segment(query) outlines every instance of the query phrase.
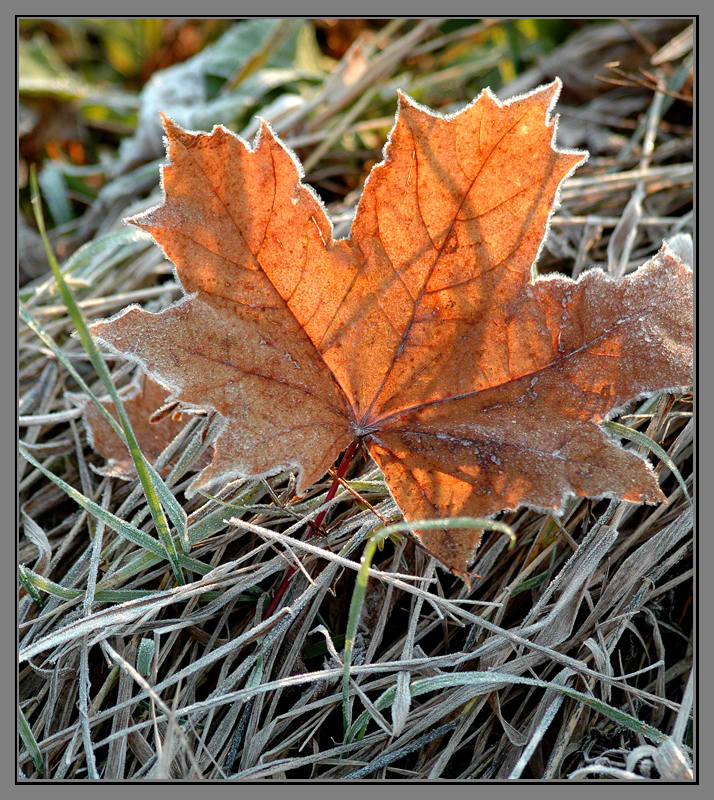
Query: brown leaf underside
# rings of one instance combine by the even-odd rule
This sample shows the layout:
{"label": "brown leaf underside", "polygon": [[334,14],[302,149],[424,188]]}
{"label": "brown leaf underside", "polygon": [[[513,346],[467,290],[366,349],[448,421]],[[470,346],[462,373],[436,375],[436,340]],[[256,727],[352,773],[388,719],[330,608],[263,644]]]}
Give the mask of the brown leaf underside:
{"label": "brown leaf underside", "polygon": [[[596,424],[636,395],[690,383],[693,333],[691,272],[666,248],[637,272],[617,282],[595,269],[576,282],[564,277],[531,280],[531,269],[544,237],[560,183],[587,155],[554,149],[549,111],[560,89],[559,81],[502,105],[488,91],[451,119],[434,115],[402,95],[384,161],[369,175],[348,240],[333,240],[330,221],[287,150],[264,123],[253,150],[220,125],[209,134],[192,134],[165,119],[170,163],[162,169],[166,202],[131,221],[152,234],[175,265],[187,297],[157,315],[132,307],[92,330],[113,348],[137,360],[183,402],[215,408],[226,420],[212,464],[191,484],[190,493],[235,475],[261,475],[289,467],[299,468],[298,493],[319,478],[355,437],[362,438],[385,475],[388,487],[407,520],[462,515],[483,516],[524,505],[559,508],[567,493],[654,502],[664,498],[648,463],[607,438]],[[480,531],[435,531],[416,534],[427,549],[451,569],[463,575],[480,541]]]}
{"label": "brown leaf underside", "polygon": [[[166,403],[167,389],[144,374],[123,394],[123,404],[143,453],[153,463],[187,424],[186,416],[170,414],[157,421],[151,421],[152,414]],[[129,452],[94,403],[83,397],[84,409],[83,416],[89,439],[94,449],[106,458],[108,463],[106,468],[98,470],[99,473],[124,479],[136,478],[136,468]],[[108,398],[101,404],[118,421],[118,415],[112,400]],[[202,469],[209,464],[205,453],[193,468]]]}

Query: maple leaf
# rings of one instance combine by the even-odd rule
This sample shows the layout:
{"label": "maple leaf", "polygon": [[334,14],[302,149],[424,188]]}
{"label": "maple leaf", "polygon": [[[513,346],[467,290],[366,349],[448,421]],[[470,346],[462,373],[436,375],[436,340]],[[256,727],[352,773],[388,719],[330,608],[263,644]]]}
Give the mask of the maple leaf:
{"label": "maple leaf", "polygon": [[[577,282],[562,276],[533,279],[532,268],[544,239],[560,185],[588,154],[557,149],[551,109],[561,88],[557,81],[502,104],[488,89],[461,112],[444,118],[400,95],[397,117],[380,164],[369,174],[348,239],[335,240],[327,214],[314,192],[302,182],[301,165],[264,122],[252,148],[221,125],[208,134],[185,132],[165,117],[169,162],[163,169],[164,203],[129,221],[150,232],[175,266],[187,297],[156,315],[134,306],[92,328],[109,346],[136,360],[184,403],[213,407],[225,419],[212,462],[192,483],[187,494],[234,476],[260,476],[296,467],[298,494],[323,475],[342,450],[360,438],[384,473],[388,487],[407,520],[466,515],[481,517],[523,505],[559,509],[568,494],[617,497],[634,502],[663,500],[649,462],[610,439],[597,424],[638,395],[690,384],[693,334],[691,271],[666,247],[635,273],[616,281],[599,270],[586,271]],[[426,549],[452,570],[464,576],[481,538],[477,530],[415,532]]]}

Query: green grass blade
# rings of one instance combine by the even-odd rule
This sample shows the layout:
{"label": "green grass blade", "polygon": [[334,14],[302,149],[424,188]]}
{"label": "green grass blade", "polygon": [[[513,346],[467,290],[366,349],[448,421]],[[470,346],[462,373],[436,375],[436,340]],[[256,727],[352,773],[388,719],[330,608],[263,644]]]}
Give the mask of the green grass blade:
{"label": "green grass blade", "polygon": [[[475,696],[493,691],[495,685],[504,684],[528,685],[552,690],[576,700],[603,714],[622,727],[646,737],[656,744],[663,742],[667,737],[664,733],[631,715],[621,711],[596,698],[560,684],[508,673],[469,671],[471,672],[449,673],[416,680],[410,684],[410,691],[413,697],[440,689],[467,686],[473,686]],[[370,719],[369,713],[365,710],[351,727],[346,738],[348,742],[363,736]],[[396,685],[386,690],[373,704],[379,710],[389,707],[393,701],[396,693]]]}
{"label": "green grass blade", "polygon": [[[98,588],[107,588],[124,582],[163,561],[164,557],[159,557],[149,552],[143,552],[98,583]],[[179,562],[184,569],[199,575],[204,575],[211,571],[212,567],[189,556],[179,553]]]}
{"label": "green grass blade", "polygon": [[24,306],[20,303],[19,312],[20,316],[28,326],[53,353],[58,360],[77,383],[81,389],[95,404],[122,442],[126,443],[123,429],[117,421],[107,410],[74,367],[64,352]]}
{"label": "green grass blade", "polygon": [[44,605],[44,602],[36,590],[32,581],[26,573],[26,568],[22,565],[18,565],[18,577],[20,582],[26,590],[34,602],[42,609]]}
{"label": "green grass blade", "polygon": [[177,532],[179,541],[181,543],[184,553],[190,552],[191,544],[188,537],[187,526],[187,515],[183,508],[155,468],[147,461],[147,468],[161,504],[165,510],[169,518],[173,524]]}
{"label": "green grass blade", "polygon": [[105,524],[125,539],[163,559],[170,559],[161,543],[129,523],[121,519],[87,497],[40,464],[27,450],[20,442],[19,449],[22,456],[30,463],[58,486],[80,506],[95,517],[103,520]]}
{"label": "green grass blade", "polygon": [[37,743],[30,726],[21,709],[18,706],[18,730],[21,738],[30,755],[40,777],[44,775],[44,766],[42,757]]}
{"label": "green grass blade", "polygon": [[71,221],[73,217],[72,208],[67,193],[67,188],[62,174],[53,161],[48,161],[39,174],[38,181],[43,195],[52,215],[55,225],[63,225]]}
{"label": "green grass blade", "polygon": [[230,82],[229,87],[233,90],[250,75],[257,71],[267,63],[273,53],[289,38],[296,26],[296,20],[283,18],[276,21],[267,36],[260,45],[240,67]]}
{"label": "green grass blade", "polygon": [[149,678],[151,671],[151,663],[153,659],[155,650],[155,643],[153,639],[147,638],[142,638],[139,643],[136,658],[136,665],[137,671],[145,678]]}
{"label": "green grass blade", "polygon": [[133,460],[160,538],[164,545],[177,581],[181,584],[186,583],[178,563],[178,554],[169,530],[168,523],[149,469],[149,465],[140,449],[130,422],[103,358],[97,347],[76,301],[60,270],[46,234],[42,212],[36,172],[33,166],[30,172],[32,202],[39,231],[42,238],[48,260],[62,298],[85,350],[114,403],[123,429],[126,443]]}
{"label": "green grass blade", "polygon": [[[21,584],[34,596],[40,597],[37,593],[37,589],[60,599],[67,600],[71,600],[84,595],[86,591],[79,589],[72,589],[64,587],[40,575],[29,568],[22,565],[18,565],[18,574]],[[41,606],[43,602],[39,599]]]}
{"label": "green grass blade", "polygon": [[438,519],[395,523],[384,528],[380,531],[387,536],[394,532],[417,530],[434,530],[456,528],[492,530],[507,534],[511,540],[509,548],[515,544],[516,538],[511,528],[503,522],[484,518],[462,517],[453,517]]}
{"label": "green grass blade", "polygon": [[[84,392],[95,404],[121,441],[128,447],[124,431],[117,421],[107,410],[103,404],[77,372],[66,355],[53,339],[32,316],[27,309],[20,305],[20,315],[23,320],[33,331],[51,350]],[[191,544],[188,537],[187,526],[187,517],[184,510],[159,474],[151,464],[147,462],[147,468],[151,476],[158,495],[177,531],[185,553],[189,552]]]}
{"label": "green grass blade", "polygon": [[[26,588],[30,587],[36,595],[38,590],[62,600],[73,600],[84,597],[86,591],[82,589],[64,587],[24,566],[20,565],[18,569],[21,582]],[[95,590],[94,599],[97,602],[118,603],[150,597],[160,594],[160,590],[140,589],[99,589]],[[217,591],[210,591],[200,596],[204,600],[214,600],[221,594]],[[249,595],[236,598],[242,602],[254,602],[254,598]],[[205,565],[200,565],[205,568],[201,570],[201,574],[205,574],[211,569]],[[182,566],[188,569],[192,568],[189,564],[182,562]],[[176,602],[181,602],[179,597]]]}
{"label": "green grass blade", "polygon": [[168,487],[172,487],[187,473],[189,469],[194,463],[197,455],[204,443],[204,437],[208,435],[206,428],[202,429],[198,420],[194,420],[194,426],[191,431],[187,442],[166,478],[164,482]]}
{"label": "green grass blade", "polygon": [[227,520],[230,515],[225,509],[239,510],[245,505],[249,505],[259,500],[266,491],[258,481],[250,486],[228,502],[210,496],[211,499],[220,504],[220,507],[210,512],[190,525],[188,529],[188,536],[190,543],[194,545],[227,527]]}
{"label": "green grass blade", "polygon": [[385,529],[372,533],[365,546],[350,603],[345,639],[344,654],[344,665],[342,681],[342,708],[344,732],[346,736],[351,724],[349,698],[350,669],[355,638],[365,598],[368,580],[368,572],[378,545],[389,535]]}
{"label": "green grass blade", "polygon": [[659,444],[642,432],[638,431],[616,422],[611,421],[603,422],[603,426],[618,436],[626,439],[646,448],[655,454],[670,470],[678,482],[684,493],[688,501],[692,502],[685,482],[676,466],[670,457],[666,452]]}
{"label": "green grass blade", "polygon": [[[83,244],[59,266],[64,276],[72,276],[74,282],[89,286],[92,280],[96,280],[99,276],[122,260],[149,245],[142,231],[126,229],[118,232],[106,234]],[[21,302],[29,302],[39,295],[43,295],[55,282],[53,276],[40,282],[28,284],[20,289],[19,295]]]}

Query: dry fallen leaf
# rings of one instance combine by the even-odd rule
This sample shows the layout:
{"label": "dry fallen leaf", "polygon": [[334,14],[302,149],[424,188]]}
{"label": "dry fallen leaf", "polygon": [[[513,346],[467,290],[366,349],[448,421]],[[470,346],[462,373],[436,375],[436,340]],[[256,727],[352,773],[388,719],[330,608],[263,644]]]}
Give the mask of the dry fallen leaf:
{"label": "dry fallen leaf", "polygon": [[[196,477],[187,494],[235,476],[261,476],[294,466],[299,494],[320,477],[353,440],[361,439],[385,474],[388,487],[407,520],[463,515],[484,516],[525,505],[558,509],[569,493],[651,502],[664,499],[649,463],[611,440],[597,424],[636,396],[691,383],[693,326],[691,271],[666,247],[636,272],[618,281],[595,269],[575,281],[561,276],[533,279],[532,268],[544,238],[560,184],[588,156],[554,147],[555,122],[548,117],[561,87],[558,81],[503,104],[487,89],[462,112],[442,118],[401,95],[397,117],[382,161],[369,175],[348,240],[333,240],[331,223],[313,191],[302,183],[299,163],[264,123],[253,148],[220,125],[209,134],[191,134],[164,118],[170,163],[162,169],[165,203],[130,221],[151,233],[175,265],[187,296],[158,315],[133,306],[92,329],[109,346],[140,363],[184,403],[214,407],[225,419],[212,464]],[[480,541],[480,531],[447,530],[416,533],[428,551],[463,576]]]}
{"label": "dry fallen leaf", "polygon": [[[179,412],[163,416],[157,420],[152,419],[156,411],[166,404],[167,394],[166,388],[142,373],[122,394],[122,401],[144,455],[153,463],[186,425],[188,419]],[[107,466],[96,471],[101,474],[124,479],[136,478],[136,468],[129,452],[94,403],[86,395],[75,398],[84,406],[83,417],[89,441],[93,448],[107,459]],[[117,420],[118,415],[111,399],[107,397],[101,402],[105,409]],[[205,455],[197,460],[196,469],[203,469],[209,462]]]}

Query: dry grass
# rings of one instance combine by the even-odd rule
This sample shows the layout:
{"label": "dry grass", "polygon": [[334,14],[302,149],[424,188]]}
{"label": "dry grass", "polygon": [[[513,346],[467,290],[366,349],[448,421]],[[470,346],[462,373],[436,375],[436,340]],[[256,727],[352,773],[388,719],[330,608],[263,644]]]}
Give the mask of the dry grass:
{"label": "dry grass", "polygon": [[[20,457],[19,626],[21,712],[28,725],[18,755],[24,778],[131,780],[166,777],[211,780],[342,779],[664,778],[684,781],[692,777],[693,613],[692,507],[672,470],[650,453],[668,503],[658,506],[573,499],[561,519],[528,509],[501,516],[518,535],[510,551],[507,537],[491,532],[479,552],[470,589],[438,567],[408,537],[394,536],[376,555],[355,643],[350,684],[352,729],[343,731],[341,683],[344,636],[361,553],[379,518],[399,519],[380,472],[369,458],[358,457],[329,508],[326,537],[306,539],[307,524],[324,506],[329,476],[296,503],[291,474],[225,485],[215,498],[182,496],[191,475],[184,463],[167,481],[188,515],[193,570],[178,587],[168,562],[122,537],[100,518],[83,510],[41,471]],[[676,41],[671,62],[649,57],[688,26],[686,19],[588,25],[497,92],[503,98],[560,74],[566,89],[560,104],[560,143],[590,149],[591,159],[566,185],[539,268],[575,275],[594,264],[621,275],[657,251],[664,237],[693,232],[691,105],[668,95],[690,92],[687,48]],[[435,21],[402,21],[393,22],[344,58],[345,69],[311,86],[305,102],[273,122],[308,165],[308,180],[329,199],[339,236],[347,232],[366,167],[376,161],[393,112],[396,85],[428,102],[442,89],[455,108],[503,56],[479,45],[498,21],[444,35]],[[121,217],[157,202],[156,167],[147,170],[114,176],[74,226],[52,232],[57,249],[95,242],[96,252],[75,254],[70,284],[87,318],[106,317],[133,301],[158,310],[180,295],[169,265],[147,237],[124,232]],[[19,337],[20,437],[38,463],[108,511],[155,538],[155,530],[138,484],[101,476],[71,395],[78,387],[48,347],[22,322]],[[665,393],[633,406],[618,421],[661,445],[692,492],[692,396]],[[103,393],[48,275],[39,275],[21,289],[25,307],[95,391]],[[642,65],[668,90],[611,87],[593,77],[617,58],[630,76]],[[196,417],[166,452],[200,451],[210,420]],[[265,617],[276,589],[290,566],[298,567],[280,603]],[[117,387],[131,381],[131,366],[111,361]],[[356,491],[375,511],[355,501]]]}

